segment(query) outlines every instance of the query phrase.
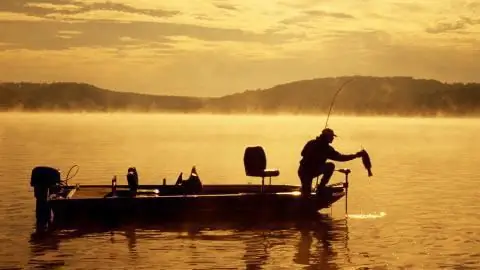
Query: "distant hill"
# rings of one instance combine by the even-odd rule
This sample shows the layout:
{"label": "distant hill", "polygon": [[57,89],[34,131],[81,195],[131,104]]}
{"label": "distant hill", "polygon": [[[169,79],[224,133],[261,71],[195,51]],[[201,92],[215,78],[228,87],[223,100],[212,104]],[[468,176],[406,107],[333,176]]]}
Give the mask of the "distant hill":
{"label": "distant hill", "polygon": [[333,98],[335,94],[346,80],[355,79],[343,88],[335,100],[334,107],[335,113],[371,115],[480,115],[480,84],[472,83],[465,84],[461,83],[448,84],[433,80],[415,79],[408,77],[370,77],[358,76],[354,77],[324,78],[299,81],[278,85],[272,88],[263,90],[248,91],[210,100],[207,104],[209,110],[223,112],[248,112],[271,113],[283,112],[305,114],[327,113]]}
{"label": "distant hill", "polygon": [[77,111],[100,112],[128,111],[141,112],[153,111],[172,112],[196,112],[204,107],[204,99],[192,97],[160,96],[121,92],[117,92],[101,89],[91,85],[78,83],[53,83],[49,84],[29,83],[2,83],[0,86],[0,111],[63,111],[72,112]]}
{"label": "distant hill", "polygon": [[[192,113],[197,112],[228,113],[282,113],[309,114],[326,113],[335,94],[341,84],[352,77],[339,77],[337,78],[324,78],[299,81],[278,85],[268,89],[248,90],[244,92],[217,98],[205,98],[151,95],[109,91],[88,84],[72,83],[57,83],[47,84],[25,83],[0,83],[0,111],[18,110],[27,111],[101,111],[176,112]],[[433,80],[417,79],[409,77],[367,77],[359,76],[342,90],[335,101],[334,108],[335,113],[371,115],[450,115],[454,116],[469,115],[480,116],[480,83],[458,83],[448,84]]]}

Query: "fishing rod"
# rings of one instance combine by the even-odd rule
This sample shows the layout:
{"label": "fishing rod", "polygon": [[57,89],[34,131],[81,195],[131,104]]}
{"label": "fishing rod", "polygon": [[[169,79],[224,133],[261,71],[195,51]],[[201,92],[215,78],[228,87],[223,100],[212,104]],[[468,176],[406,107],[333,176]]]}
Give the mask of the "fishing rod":
{"label": "fishing rod", "polygon": [[345,86],[354,80],[356,79],[354,78],[350,78],[350,79],[345,81],[339,88],[336,92],[332,100],[330,105],[329,112],[328,112],[325,124],[325,128],[327,128],[329,117],[331,113],[334,103],[338,94],[342,91]]}

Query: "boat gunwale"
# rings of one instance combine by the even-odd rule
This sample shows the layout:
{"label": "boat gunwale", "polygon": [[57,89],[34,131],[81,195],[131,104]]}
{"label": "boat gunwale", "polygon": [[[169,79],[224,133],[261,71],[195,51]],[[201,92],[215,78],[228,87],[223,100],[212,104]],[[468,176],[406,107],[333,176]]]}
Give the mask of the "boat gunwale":
{"label": "boat gunwale", "polygon": [[[267,187],[263,192],[259,189],[258,191],[237,191],[234,189],[239,189],[243,187],[260,188],[262,185],[239,185],[235,184],[217,185],[206,185],[206,187],[217,188],[232,188],[233,191],[224,193],[186,194],[164,194],[152,192],[145,195],[140,194],[136,196],[105,196],[111,194],[111,190],[109,190],[102,196],[74,197],[78,194],[77,190],[81,190],[82,188],[95,189],[110,189],[112,185],[81,185],[77,184],[74,186],[64,186],[64,188],[68,190],[67,196],[63,197],[62,196],[50,198],[50,201],[81,200],[153,200],[175,198],[196,198],[227,197],[236,197],[259,196],[263,197],[282,196],[301,197],[300,187],[292,185],[270,185],[275,188],[291,188],[293,191],[287,191],[281,190],[276,192],[274,191],[270,191]],[[167,185],[141,185],[138,190],[164,187]],[[332,192],[332,196],[340,198],[346,195],[345,190],[342,191]],[[128,192],[129,190],[128,185],[117,185],[117,191]],[[317,197],[315,193],[312,193],[312,198]],[[173,187],[172,185],[168,185],[168,187]],[[157,188],[156,192],[160,192]]]}

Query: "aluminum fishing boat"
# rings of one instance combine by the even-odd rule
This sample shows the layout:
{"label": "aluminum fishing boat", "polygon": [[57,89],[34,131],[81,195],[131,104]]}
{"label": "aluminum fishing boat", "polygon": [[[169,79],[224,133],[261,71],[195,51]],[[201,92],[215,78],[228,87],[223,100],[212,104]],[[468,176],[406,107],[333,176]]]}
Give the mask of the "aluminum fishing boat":
{"label": "aluminum fishing boat", "polygon": [[140,185],[136,168],[128,168],[125,184],[118,184],[116,175],[110,183],[105,185],[69,185],[68,181],[62,180],[58,170],[45,166],[36,167],[32,170],[31,185],[34,189],[36,201],[36,228],[41,231],[67,224],[85,221],[120,222],[127,220],[145,220],[155,222],[164,222],[174,220],[201,220],[206,221],[216,219],[294,218],[317,215],[319,210],[329,207],[347,194],[349,169],[337,170],[345,175],[345,182],[335,184],[319,191],[314,191],[308,196],[301,196],[300,187],[293,185],[273,185],[271,179],[280,175],[279,170],[267,168],[265,152],[261,146],[246,147],[244,158],[246,176],[262,179],[260,184],[237,184],[211,185],[202,183],[194,166],[189,176],[185,181],[180,174],[175,184],[167,184],[165,179],[157,185]]}

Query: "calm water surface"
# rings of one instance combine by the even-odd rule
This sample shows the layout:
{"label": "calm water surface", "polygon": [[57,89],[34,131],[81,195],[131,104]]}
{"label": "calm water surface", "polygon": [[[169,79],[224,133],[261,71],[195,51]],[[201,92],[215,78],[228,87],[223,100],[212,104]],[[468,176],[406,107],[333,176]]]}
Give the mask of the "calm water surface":
{"label": "calm water surface", "polygon": [[[332,117],[329,124],[340,135],[333,144],[340,152],[353,153],[365,146],[372,156],[374,177],[369,179],[359,160],[336,165],[353,169],[349,193],[349,219],[344,216],[344,199],[313,221],[235,224],[227,223],[196,224],[128,225],[116,228],[86,228],[57,232],[46,240],[32,237],[34,218],[34,198],[29,183],[31,169],[38,164],[61,168],[63,177],[73,164],[80,165],[80,172],[69,183],[109,184],[113,174],[123,178],[129,166],[137,166],[141,183],[160,183],[164,177],[171,184],[180,172],[189,173],[191,166],[196,165],[204,184],[225,183],[257,183],[258,179],[246,178],[243,167],[243,151],[247,145],[262,145],[266,149],[269,166],[280,168],[281,174],[273,183],[298,184],[296,172],[300,151],[305,141],[316,136],[324,124],[324,117],[294,116],[139,115],[129,114],[0,114],[0,261],[0,268],[121,269],[129,268],[148,269],[299,269],[476,269],[480,268],[480,196],[479,185],[480,121],[476,119],[428,119]],[[332,182],[342,181],[341,175],[334,175]]]}

